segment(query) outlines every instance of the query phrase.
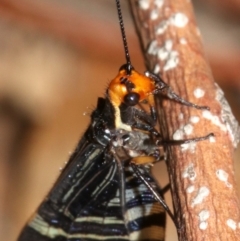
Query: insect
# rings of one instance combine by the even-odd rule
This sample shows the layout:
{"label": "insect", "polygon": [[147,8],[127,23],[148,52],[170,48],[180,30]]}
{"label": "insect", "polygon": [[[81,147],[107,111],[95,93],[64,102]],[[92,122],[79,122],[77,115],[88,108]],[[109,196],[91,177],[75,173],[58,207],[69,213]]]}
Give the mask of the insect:
{"label": "insect", "polygon": [[[110,83],[106,91],[105,98],[99,98],[97,106],[91,116],[91,123],[80,141],[66,166],[52,189],[21,233],[17,241],[48,241],[53,240],[57,241],[78,240],[90,241],[99,240],[164,240],[163,227],[166,222],[162,219],[164,207],[177,226],[173,215],[161,196],[161,192],[151,176],[149,170],[149,165],[161,159],[160,146],[167,144],[180,144],[208,139],[212,134],[203,137],[179,141],[164,141],[155,127],[157,119],[154,96],[164,92],[170,98],[182,104],[199,109],[209,109],[205,106],[199,106],[184,100],[170,89],[168,85],[158,76],[148,72],[143,75],[135,71],[131,63],[124,28],[120,4],[120,0],[116,0],[117,7],[126,58],[126,63],[120,69],[118,74]],[[149,112],[142,108],[142,103],[148,107]]]}

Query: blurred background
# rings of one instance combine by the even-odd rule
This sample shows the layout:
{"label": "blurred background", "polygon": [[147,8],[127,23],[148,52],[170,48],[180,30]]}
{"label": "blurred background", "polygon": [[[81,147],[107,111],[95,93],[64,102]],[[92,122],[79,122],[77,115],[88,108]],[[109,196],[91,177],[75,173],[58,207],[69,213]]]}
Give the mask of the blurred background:
{"label": "blurred background", "polygon": [[[50,1],[42,0],[0,0],[0,234],[1,240],[10,241],[15,241],[22,227],[44,198],[59,174],[59,169],[65,165],[70,153],[83,133],[90,120],[89,116],[95,105],[98,96],[103,96],[108,82],[115,77],[121,64],[125,62],[114,0],[91,1],[79,0],[54,0]],[[223,89],[237,119],[240,118],[240,2],[232,0],[194,1],[195,9],[206,52],[216,81]],[[140,72],[145,70],[137,37],[129,10],[127,1],[122,1],[125,22],[130,51],[134,65]],[[165,185],[167,181],[166,169],[164,163],[154,166],[154,174],[160,178],[161,185]],[[176,240],[174,228],[170,220],[166,240]],[[240,173],[239,165],[236,165],[236,173]],[[238,183],[240,183],[240,175],[236,175]],[[236,164],[240,163],[236,154]],[[168,194],[167,199],[169,203],[170,196]]]}

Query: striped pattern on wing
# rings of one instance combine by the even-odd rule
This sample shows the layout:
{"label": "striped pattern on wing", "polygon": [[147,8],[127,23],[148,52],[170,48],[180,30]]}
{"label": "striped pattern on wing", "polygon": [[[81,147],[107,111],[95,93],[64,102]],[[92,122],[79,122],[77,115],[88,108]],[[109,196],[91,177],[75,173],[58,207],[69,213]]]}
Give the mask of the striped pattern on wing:
{"label": "striped pattern on wing", "polygon": [[[143,183],[134,176],[133,171],[126,164],[124,173],[125,177],[125,183],[121,183],[120,172],[112,154],[107,156],[112,160],[106,160],[105,150],[102,146],[92,144],[83,139],[77,150],[73,155],[66,167],[60,176],[56,184],[39,208],[37,212],[24,229],[19,237],[18,241],[78,241],[82,240],[86,241],[103,240],[153,240],[157,241],[164,239],[164,232],[163,228],[165,224],[164,213],[160,204],[155,201],[152,195],[147,189]],[[121,195],[121,187],[125,188],[125,204],[122,208]]]}

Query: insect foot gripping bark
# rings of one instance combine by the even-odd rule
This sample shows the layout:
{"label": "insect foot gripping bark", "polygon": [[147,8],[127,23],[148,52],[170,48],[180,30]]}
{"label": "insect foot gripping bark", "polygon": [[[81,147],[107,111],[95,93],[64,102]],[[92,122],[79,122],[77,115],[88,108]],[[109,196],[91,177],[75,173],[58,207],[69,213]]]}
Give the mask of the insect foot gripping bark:
{"label": "insect foot gripping bark", "polygon": [[161,78],[149,72],[142,74],[138,73],[133,67],[130,60],[119,1],[117,0],[117,7],[126,58],[126,63],[120,69],[117,75],[110,83],[106,92],[105,98],[99,98],[97,106],[91,116],[90,124],[77,146],[69,161],[54,186],[23,230],[20,235],[18,241],[60,241],[82,240],[86,241],[103,240],[143,240],[156,241],[164,240],[165,217],[164,210],[169,214],[178,229],[180,229],[172,213],[162,198],[161,191],[150,174],[149,169],[150,165],[161,159],[160,145],[176,145],[208,139],[212,134],[192,139],[175,141],[171,140],[165,141],[155,127],[157,119],[154,96],[164,94],[169,98],[187,106],[199,109],[209,109],[205,106],[198,106],[183,99],[175,93],[171,89]]}

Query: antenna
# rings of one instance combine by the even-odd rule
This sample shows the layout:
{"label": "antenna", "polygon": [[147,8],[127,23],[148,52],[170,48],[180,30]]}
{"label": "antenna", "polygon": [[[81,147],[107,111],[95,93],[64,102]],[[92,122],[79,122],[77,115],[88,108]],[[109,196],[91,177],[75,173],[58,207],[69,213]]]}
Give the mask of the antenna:
{"label": "antenna", "polygon": [[130,58],[128,46],[125,32],[124,25],[123,21],[121,8],[120,4],[120,0],[116,0],[117,9],[118,13],[120,28],[123,42],[125,54],[126,61],[126,65],[124,67],[129,75],[131,74],[131,71],[133,68],[131,64],[131,60]]}

